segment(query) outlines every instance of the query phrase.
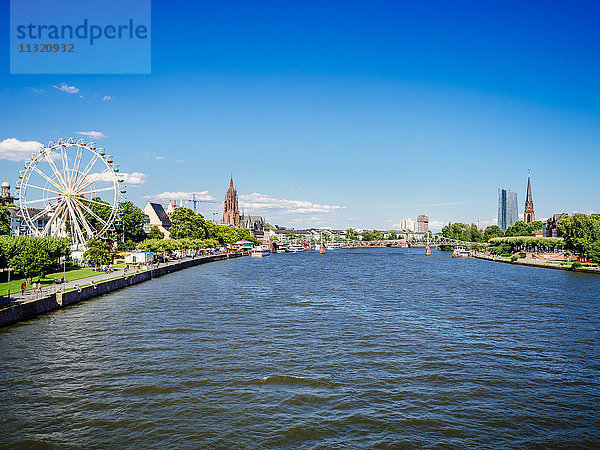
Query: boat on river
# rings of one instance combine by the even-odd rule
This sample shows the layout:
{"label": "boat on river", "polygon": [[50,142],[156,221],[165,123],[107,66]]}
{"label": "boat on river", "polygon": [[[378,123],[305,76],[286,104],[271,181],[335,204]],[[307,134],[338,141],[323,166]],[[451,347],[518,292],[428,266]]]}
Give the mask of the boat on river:
{"label": "boat on river", "polygon": [[259,257],[268,256],[271,252],[269,247],[265,245],[261,245],[253,248],[251,252],[251,257]]}
{"label": "boat on river", "polygon": [[304,247],[300,244],[293,244],[289,246],[289,250],[288,251],[292,253],[296,253],[299,252],[304,251]]}
{"label": "boat on river", "polygon": [[467,258],[471,256],[471,252],[462,247],[457,247],[453,249],[452,257],[455,258]]}

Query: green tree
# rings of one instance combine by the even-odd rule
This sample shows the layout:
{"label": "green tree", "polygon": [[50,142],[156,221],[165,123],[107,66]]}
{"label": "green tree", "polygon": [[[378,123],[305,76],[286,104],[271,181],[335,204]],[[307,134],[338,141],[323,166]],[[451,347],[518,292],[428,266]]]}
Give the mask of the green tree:
{"label": "green tree", "polygon": [[591,244],[587,250],[587,255],[590,261],[594,263],[600,264],[600,240],[597,240]]}
{"label": "green tree", "polygon": [[10,214],[9,207],[7,206],[0,206],[0,235],[10,235],[11,231],[10,226]]}
{"label": "green tree", "polygon": [[365,231],[362,233],[363,239],[363,241],[383,240],[383,236],[384,237],[382,232],[378,230],[374,230],[370,231]]}
{"label": "green tree", "polygon": [[495,225],[489,225],[485,230],[483,234],[483,239],[486,243],[487,242],[492,238],[499,237],[504,237],[504,232],[499,226]]}
{"label": "green tree", "polygon": [[346,231],[346,237],[350,240],[358,240],[358,233],[355,229],[351,228],[348,228]]}
{"label": "green tree", "polygon": [[184,238],[195,238],[204,239],[208,237],[207,230],[208,226],[201,214],[196,214],[189,208],[181,207],[177,207],[171,215],[171,223],[170,236],[175,239]]}
{"label": "green tree", "polygon": [[133,248],[135,248],[135,244],[142,241],[147,238],[147,236],[143,229],[144,225],[144,214],[142,210],[131,202],[129,201],[120,203],[118,219],[119,217],[120,226],[116,228],[117,243],[131,241],[133,244]]}
{"label": "green tree", "polygon": [[518,221],[510,227],[508,227],[504,235],[504,236],[508,237],[513,236],[531,236],[534,231],[542,229],[542,222],[538,221],[532,222],[530,224],[526,224],[522,221]]}
{"label": "green tree", "polygon": [[110,263],[111,259],[108,251],[107,244],[98,238],[93,238],[88,240],[86,245],[87,249],[83,254],[84,258],[86,258],[96,266]]}
{"label": "green tree", "polygon": [[148,234],[148,238],[151,239],[159,239],[159,240],[164,238],[164,233],[157,228],[159,227],[153,226],[152,227],[149,233]]}
{"label": "green tree", "polygon": [[31,279],[36,276],[43,276],[48,273],[54,268],[58,266],[60,257],[67,257],[70,253],[69,239],[65,238],[16,236],[0,236],[0,261],[3,266],[9,266],[15,269],[15,275]]}
{"label": "green tree", "polygon": [[566,243],[566,248],[589,258],[595,257],[597,247],[595,245],[600,239],[600,215],[596,214],[589,215],[579,213],[565,217],[558,222],[558,228]]}

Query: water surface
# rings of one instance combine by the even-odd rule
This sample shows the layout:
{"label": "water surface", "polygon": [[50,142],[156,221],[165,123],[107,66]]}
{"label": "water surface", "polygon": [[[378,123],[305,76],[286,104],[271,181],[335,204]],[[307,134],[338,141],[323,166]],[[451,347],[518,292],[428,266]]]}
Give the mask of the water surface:
{"label": "water surface", "polygon": [[242,258],[194,267],[0,330],[0,444],[19,445],[39,443],[57,447],[265,447],[468,446],[491,447],[544,446],[597,447],[600,443],[600,276],[453,258],[439,251],[425,258],[423,249],[360,249],[273,255],[266,258]]}

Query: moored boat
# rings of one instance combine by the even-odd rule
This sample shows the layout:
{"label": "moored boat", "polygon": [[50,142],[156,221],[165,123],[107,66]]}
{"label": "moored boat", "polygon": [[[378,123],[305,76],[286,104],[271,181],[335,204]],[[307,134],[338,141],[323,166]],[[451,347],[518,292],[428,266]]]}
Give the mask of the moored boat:
{"label": "moored boat", "polygon": [[271,252],[269,247],[265,245],[261,245],[253,248],[251,252],[251,257],[259,257],[268,256]]}

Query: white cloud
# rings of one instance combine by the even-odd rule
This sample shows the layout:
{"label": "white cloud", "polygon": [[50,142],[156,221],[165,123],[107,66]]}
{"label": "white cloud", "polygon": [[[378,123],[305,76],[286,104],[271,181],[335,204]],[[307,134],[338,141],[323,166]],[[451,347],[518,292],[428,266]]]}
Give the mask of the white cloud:
{"label": "white cloud", "polygon": [[104,101],[106,101],[111,100],[111,96],[106,95],[101,99]]}
{"label": "white cloud", "polygon": [[429,229],[433,231],[441,231],[442,228],[448,224],[448,221],[431,221],[430,219],[429,224]]}
{"label": "white cloud", "polygon": [[[147,177],[145,173],[135,172],[130,173],[120,172],[118,175],[119,179],[123,179],[123,182],[129,186],[138,186],[144,184]],[[97,174],[99,173],[93,173],[89,175],[98,182],[112,182],[113,178],[111,174],[107,173]]]}
{"label": "white cloud", "polygon": [[346,208],[344,206],[315,204],[309,201],[281,199],[258,193],[253,193],[239,196],[240,208],[245,208],[253,212],[281,210],[286,213],[298,214],[313,213],[327,213]]}
{"label": "white cloud", "polygon": [[58,86],[54,85],[53,87],[64,92],[71,94],[75,94],[79,93],[80,89],[75,87],[76,86],[69,86],[65,83],[62,83]]}
{"label": "white cloud", "polygon": [[40,94],[44,92],[44,90],[39,88],[31,88],[32,91],[36,93]]}
{"label": "white cloud", "polygon": [[496,225],[498,224],[497,218],[493,218],[495,219],[485,220],[480,220],[480,228],[481,226],[484,230],[487,226]]}
{"label": "white cloud", "polygon": [[174,162],[178,163],[183,163],[186,161],[179,159]]}
{"label": "white cloud", "polygon": [[36,141],[21,141],[15,138],[8,138],[0,142],[0,159],[12,161],[24,161],[30,158],[32,153],[38,153],[44,145]]}
{"label": "white cloud", "polygon": [[77,134],[83,135],[95,140],[98,139],[104,138],[108,137],[103,133],[98,131],[90,131],[88,132],[78,131]]}
{"label": "white cloud", "polygon": [[208,193],[210,191],[184,192],[179,191],[177,192],[167,192],[169,191],[157,194],[144,196],[143,198],[149,200],[175,200],[186,201],[191,199],[194,194],[196,200],[205,201],[215,201],[214,197]]}
{"label": "white cloud", "polygon": [[166,158],[163,156],[157,156],[156,155],[155,160],[163,160]]}

